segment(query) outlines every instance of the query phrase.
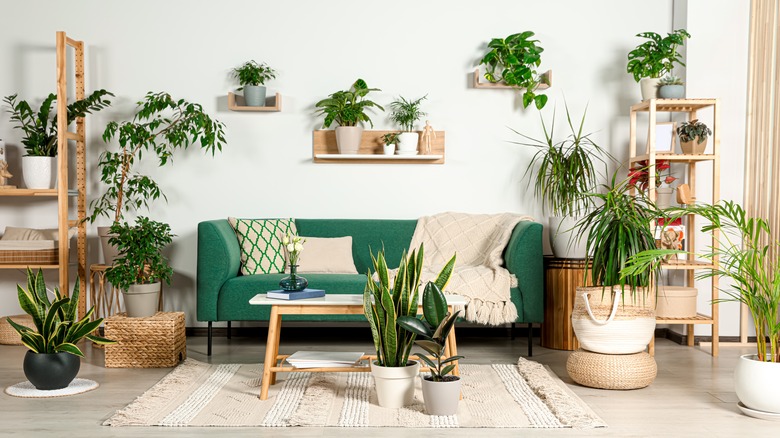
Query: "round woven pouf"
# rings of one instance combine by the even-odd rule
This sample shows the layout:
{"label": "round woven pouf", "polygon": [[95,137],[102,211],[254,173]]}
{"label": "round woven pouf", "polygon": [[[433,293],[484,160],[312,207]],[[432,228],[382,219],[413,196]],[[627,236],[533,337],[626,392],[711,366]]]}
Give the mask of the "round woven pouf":
{"label": "round woven pouf", "polygon": [[[8,323],[7,319],[8,317],[2,317],[0,320],[0,344],[9,345],[23,345],[20,336],[12,326]],[[26,314],[20,315],[12,315],[10,318],[16,323],[35,329],[32,317]]]}
{"label": "round woven pouf", "polygon": [[657,366],[655,360],[649,354],[642,352],[634,354],[618,355],[601,354],[585,351],[580,349],[570,354],[567,363],[567,372],[575,382],[584,386],[602,389],[619,389],[623,390],[644,388],[653,382],[657,374]]}

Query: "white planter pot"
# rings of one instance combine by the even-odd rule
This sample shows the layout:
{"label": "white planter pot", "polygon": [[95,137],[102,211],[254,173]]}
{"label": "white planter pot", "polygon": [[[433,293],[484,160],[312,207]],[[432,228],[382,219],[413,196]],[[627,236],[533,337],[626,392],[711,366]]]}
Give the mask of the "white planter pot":
{"label": "white planter pot", "polygon": [[128,317],[146,317],[153,316],[158,310],[159,295],[161,282],[147,284],[137,284],[131,285],[128,289],[123,291],[125,306]]}
{"label": "white planter pot", "polygon": [[383,154],[386,155],[393,155],[395,154],[396,146],[395,144],[384,144],[383,147]]}
{"label": "white planter pot", "polygon": [[576,224],[581,218],[579,217],[563,216],[565,217],[549,217],[549,224],[550,227],[549,232],[550,243],[555,257],[567,259],[582,259],[586,258],[587,252],[586,250],[587,232],[579,233],[574,228]]}
{"label": "white planter pot", "polygon": [[335,130],[337,145],[340,154],[357,154],[360,148],[364,128],[359,126],[345,127],[338,126]]}
{"label": "white planter pot", "polygon": [[385,367],[379,366],[372,362],[371,365],[371,371],[374,378],[378,401],[379,405],[386,408],[398,408],[412,404],[414,400],[414,381],[419,372],[420,365],[419,362],[413,362],[413,364],[405,367]]}
{"label": "white planter pot", "polygon": [[457,377],[457,380],[441,382],[435,382],[426,379],[427,376],[421,376],[422,389],[426,412],[429,415],[456,415],[460,397],[461,385],[461,379]]}
{"label": "white planter pot", "polygon": [[413,132],[404,132],[400,133],[398,138],[399,142],[397,146],[397,153],[400,155],[412,155],[418,153],[419,139],[419,133]]}
{"label": "white planter pot", "polygon": [[57,179],[57,157],[24,156],[22,159],[22,173],[25,186],[29,189],[52,189],[56,187]]}
{"label": "white planter pot", "polygon": [[691,318],[697,316],[697,299],[698,289],[691,287],[662,286],[659,287],[656,305],[656,316],[668,318]]}
{"label": "white planter pot", "polygon": [[251,106],[260,107],[265,106],[266,98],[266,86],[259,86],[247,85],[243,87],[243,92],[246,106]]}
{"label": "white planter pot", "polygon": [[780,415],[780,363],[764,362],[757,360],[757,355],[753,354],[741,355],[735,369],[734,376],[736,394],[743,405],[752,410],[776,415]]}
{"label": "white planter pot", "polygon": [[611,295],[609,287],[602,293],[602,287],[578,287],[572,317],[572,326],[582,349],[603,354],[631,354],[643,352],[653,337],[656,324],[652,297],[643,298],[641,290],[636,292],[637,305],[632,304],[632,297],[627,296],[623,300],[620,287],[613,287]]}
{"label": "white planter pot", "polygon": [[653,98],[657,98],[658,94],[658,85],[661,78],[642,78],[640,81],[640,88],[641,92],[642,100],[647,100]]}
{"label": "white planter pot", "polygon": [[670,187],[658,187],[656,190],[656,200],[655,202],[657,207],[663,209],[668,208],[672,206],[673,202],[674,189]]}
{"label": "white planter pot", "polygon": [[109,233],[110,227],[97,227],[98,233],[100,239],[102,251],[103,252],[104,264],[108,265],[112,265],[119,254],[116,246],[109,244],[108,240],[114,235]]}

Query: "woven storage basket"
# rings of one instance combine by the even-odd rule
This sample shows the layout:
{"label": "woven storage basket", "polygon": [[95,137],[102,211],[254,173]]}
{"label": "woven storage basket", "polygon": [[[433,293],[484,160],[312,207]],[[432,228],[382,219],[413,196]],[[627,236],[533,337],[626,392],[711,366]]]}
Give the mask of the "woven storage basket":
{"label": "woven storage basket", "polygon": [[654,360],[649,354],[642,352],[634,354],[618,355],[602,354],[585,351],[580,349],[572,353],[567,360],[567,372],[574,381],[584,386],[603,389],[637,389],[646,387],[653,382],[657,374],[657,366]]}
{"label": "woven storage basket", "polygon": [[50,248],[52,249],[32,250],[0,250],[0,264],[58,264],[58,248]]}
{"label": "woven storage basket", "polygon": [[186,358],[185,316],[183,312],[159,312],[150,317],[138,318],[129,318],[123,313],[107,317],[104,321],[106,338],[117,341],[116,344],[105,345],[105,366],[111,368],[118,367],[141,368],[173,367]]}
{"label": "woven storage basket", "polygon": [[[0,320],[0,344],[9,345],[23,345],[20,336],[16,331],[7,321],[7,317],[2,317]],[[16,323],[35,329],[34,323],[32,317],[26,314],[20,315],[13,315],[9,317]]]}

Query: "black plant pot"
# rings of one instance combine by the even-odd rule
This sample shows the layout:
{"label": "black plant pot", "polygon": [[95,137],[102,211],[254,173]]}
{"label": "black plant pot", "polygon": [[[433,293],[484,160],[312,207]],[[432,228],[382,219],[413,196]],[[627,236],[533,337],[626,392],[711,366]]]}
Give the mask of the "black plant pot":
{"label": "black plant pot", "polygon": [[27,351],[23,364],[23,369],[26,377],[38,390],[52,390],[65,388],[72,382],[78,373],[80,366],[80,358],[72,354],[64,352],[48,354],[35,353],[31,351]]}

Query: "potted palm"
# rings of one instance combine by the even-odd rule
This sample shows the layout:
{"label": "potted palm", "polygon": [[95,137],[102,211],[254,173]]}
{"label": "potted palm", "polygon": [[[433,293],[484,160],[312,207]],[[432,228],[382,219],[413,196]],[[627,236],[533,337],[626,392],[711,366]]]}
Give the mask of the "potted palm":
{"label": "potted palm", "polygon": [[398,136],[397,155],[414,155],[418,153],[419,133],[413,132],[415,123],[427,113],[420,111],[420,107],[422,100],[426,99],[427,95],[415,100],[409,99],[400,96],[390,104],[391,111],[390,119],[400,127],[403,131]]}
{"label": "potted palm", "polygon": [[484,55],[480,63],[486,66],[484,76],[489,82],[494,83],[502,82],[517,89],[522,90],[522,99],[523,107],[527,108],[532,102],[540,110],[544,107],[549,97],[543,94],[536,94],[538,87],[547,80],[537,73],[536,69],[541,63],[541,53],[545,50],[538,44],[539,40],[531,39],[535,34],[529,30],[524,32],[510,35],[505,38],[493,38],[488,45],[489,51]]}
{"label": "potted palm", "polygon": [[383,155],[394,155],[397,146],[399,141],[398,136],[399,138],[399,133],[392,132],[390,133],[384,134],[381,138],[383,146]]}
{"label": "potted palm", "polygon": [[677,29],[663,37],[656,32],[645,32],[635,35],[648,40],[638,46],[628,54],[627,72],[631,74],[636,82],[640,83],[642,98],[644,100],[657,97],[658,85],[661,77],[666,74],[671,73],[675,64],[685,66],[678,51],[679,46],[684,44],[685,39],[692,36],[684,29]]}
{"label": "potted palm", "polygon": [[158,311],[159,293],[162,280],[169,284],[173,272],[161,251],[172,242],[173,235],[168,224],[153,221],[143,216],[136,218],[135,224],[124,223],[113,225],[110,229],[111,236],[108,242],[118,249],[118,257],[113,265],[106,270],[106,280],[123,292],[125,305],[128,317],[146,317],[154,315]]}
{"label": "potted palm", "polygon": [[84,338],[101,345],[110,344],[115,342],[92,334],[103,322],[102,317],[91,321],[94,310],[94,305],[82,319],[77,319],[80,286],[78,278],[70,297],[61,294],[59,288],[55,287],[53,301],[49,298],[42,271],[35,273],[28,267],[27,272],[27,289],[17,286],[18,298],[21,308],[32,317],[35,329],[18,324],[8,317],[8,322],[19,334],[23,343],[28,349],[23,364],[25,376],[38,390],[53,390],[67,387],[77,375],[80,367],[80,358],[85,356],[76,344]]}
{"label": "potted palm", "polygon": [[252,60],[246,62],[242,65],[233,69],[233,76],[239,81],[240,87],[238,90],[243,90],[245,102],[246,106],[265,106],[266,98],[266,92],[265,81],[276,78],[276,72],[264,62],[262,64]]}
{"label": "potted palm", "polygon": [[[376,360],[371,362],[371,371],[374,378],[379,403],[381,407],[398,408],[412,403],[414,395],[414,380],[419,371],[419,362],[408,360],[416,335],[402,328],[398,323],[398,318],[405,316],[415,317],[418,312],[420,279],[423,263],[424,248],[421,244],[419,250],[413,250],[411,254],[403,253],[400,264],[392,283],[383,251],[379,251],[376,257],[371,254],[377,282],[369,271],[363,297],[364,313],[369,323],[376,352]],[[448,282],[454,263],[454,257],[442,269],[435,282],[442,287]]]}
{"label": "potted palm", "polygon": [[711,130],[703,123],[696,119],[689,122],[682,122],[680,126],[677,128],[677,132],[680,138],[682,154],[703,154],[706,148],[708,136],[712,134]]}
{"label": "potted palm", "polygon": [[415,343],[423,349],[431,358],[423,354],[417,356],[429,366],[430,376],[422,377],[422,385],[423,395],[426,411],[430,415],[454,415],[457,410],[461,387],[460,377],[449,374],[455,369],[455,362],[465,356],[457,356],[445,357],[445,348],[447,339],[460,312],[459,310],[452,314],[447,311],[448,307],[441,287],[434,282],[428,282],[424,290],[422,302],[423,312],[423,320],[408,316],[398,317],[398,324],[403,328],[417,335]]}
{"label": "potted palm", "polygon": [[321,100],[315,104],[318,115],[324,115],[323,128],[329,128],[334,122],[339,125],[335,131],[338,149],[340,154],[355,154],[359,151],[363,130],[362,124],[367,121],[373,128],[373,123],[365,111],[372,107],[384,111],[384,108],[366,97],[371,91],[382,91],[375,88],[369,88],[363,79],[357,79],[347,91],[338,91],[332,94],[328,98]]}
{"label": "potted palm", "polygon": [[[56,158],[58,150],[57,142],[58,134],[58,116],[51,112],[58,96],[52,92],[41,104],[37,112],[33,110],[30,104],[23,100],[17,101],[17,94],[11,95],[4,98],[4,102],[10,107],[11,121],[15,123],[15,128],[22,130],[23,134],[22,143],[27,154],[22,158],[22,174],[26,187],[32,189],[50,189],[56,187],[57,175],[57,167]],[[87,97],[67,105],[67,125],[79,118],[106,108],[111,103],[105,96],[115,96],[106,90],[97,90]]]}
{"label": "potted palm", "polygon": [[596,188],[598,173],[595,168],[597,163],[605,164],[603,157],[609,157],[608,153],[592,140],[591,134],[583,132],[587,109],[583,114],[578,127],[574,125],[567,105],[566,113],[570,134],[563,140],[555,140],[555,111],[553,115],[553,121],[549,129],[540,113],[541,123],[545,140],[536,139],[514,130],[523,139],[513,143],[538,149],[530,161],[524,176],[530,182],[534,173],[534,195],[542,201],[542,209],[551,211],[550,223],[550,243],[556,257],[582,259],[586,257],[585,239],[586,233],[576,233],[572,232],[578,222],[591,206],[591,198],[585,195]]}

